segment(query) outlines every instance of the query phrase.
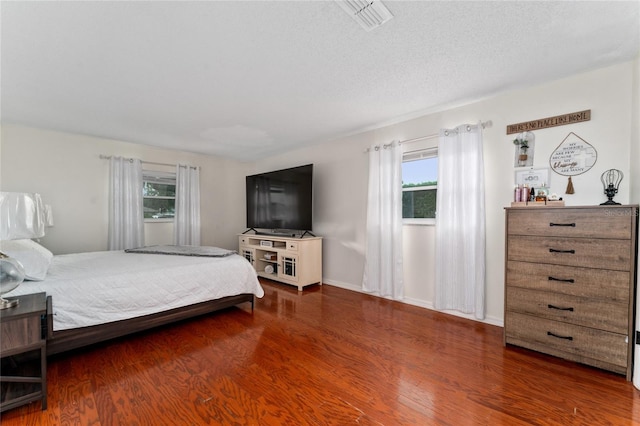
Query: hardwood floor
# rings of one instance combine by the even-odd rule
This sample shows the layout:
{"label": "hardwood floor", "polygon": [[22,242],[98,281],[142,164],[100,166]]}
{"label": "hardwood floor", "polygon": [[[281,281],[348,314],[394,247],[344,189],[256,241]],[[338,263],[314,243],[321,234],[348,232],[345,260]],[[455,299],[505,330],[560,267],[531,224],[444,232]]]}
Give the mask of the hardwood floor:
{"label": "hardwood floor", "polygon": [[299,294],[294,287],[263,281],[266,297],[257,301],[254,313],[245,305],[49,359],[48,409],[42,412],[38,402],[2,414],[1,425],[308,425],[619,425],[640,424],[640,393],[624,377],[521,349],[502,346],[502,328],[496,327],[325,285],[309,287]]}

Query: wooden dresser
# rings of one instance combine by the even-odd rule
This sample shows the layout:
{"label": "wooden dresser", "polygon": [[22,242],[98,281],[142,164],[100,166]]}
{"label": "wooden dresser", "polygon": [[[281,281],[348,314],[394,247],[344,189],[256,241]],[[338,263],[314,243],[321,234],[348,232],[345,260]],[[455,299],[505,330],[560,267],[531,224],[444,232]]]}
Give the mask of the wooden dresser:
{"label": "wooden dresser", "polygon": [[637,263],[638,206],[594,206],[590,207],[519,207],[506,209],[505,296],[504,342],[626,375],[627,380],[631,380],[632,373],[635,326],[635,294]]}

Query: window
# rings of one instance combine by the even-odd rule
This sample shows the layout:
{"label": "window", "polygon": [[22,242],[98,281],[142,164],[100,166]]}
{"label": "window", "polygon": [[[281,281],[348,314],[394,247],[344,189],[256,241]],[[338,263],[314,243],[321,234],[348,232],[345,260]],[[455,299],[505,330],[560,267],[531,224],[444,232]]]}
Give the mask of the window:
{"label": "window", "polygon": [[175,212],[176,174],[169,172],[151,171],[145,170],[143,173],[143,209],[145,221],[174,221]]}
{"label": "window", "polygon": [[403,222],[406,224],[435,224],[436,210],[437,178],[438,157],[436,148],[422,150],[409,152],[403,155],[402,173],[403,189],[403,198],[402,202],[403,216]]}

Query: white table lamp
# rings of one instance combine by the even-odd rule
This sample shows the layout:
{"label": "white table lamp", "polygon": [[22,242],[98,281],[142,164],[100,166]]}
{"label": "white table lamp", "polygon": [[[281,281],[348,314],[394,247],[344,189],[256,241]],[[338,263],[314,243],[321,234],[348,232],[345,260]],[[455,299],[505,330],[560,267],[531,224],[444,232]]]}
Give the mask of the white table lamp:
{"label": "white table lamp", "polygon": [[[39,194],[33,193],[0,192],[0,241],[9,240],[39,238],[44,236],[47,223],[53,223],[49,210],[48,214]],[[19,261],[1,253],[1,242],[0,245],[0,310],[15,306],[19,303],[18,299],[9,300],[3,299],[2,295],[11,291],[21,284],[25,276],[25,271]]]}

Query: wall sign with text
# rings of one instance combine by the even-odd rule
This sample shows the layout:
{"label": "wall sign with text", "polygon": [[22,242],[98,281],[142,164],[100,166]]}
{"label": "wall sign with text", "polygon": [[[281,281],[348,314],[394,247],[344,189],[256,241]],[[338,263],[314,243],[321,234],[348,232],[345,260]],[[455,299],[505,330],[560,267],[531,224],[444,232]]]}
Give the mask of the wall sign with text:
{"label": "wall sign with text", "polygon": [[520,123],[512,124],[507,126],[507,135],[510,134],[536,130],[564,125],[567,125],[590,120],[591,118],[591,110],[585,110],[572,113],[539,119]]}
{"label": "wall sign with text", "polygon": [[564,176],[573,176],[582,174],[591,169],[597,160],[597,151],[593,146],[572,132],[570,132],[550,156],[549,162],[552,170],[557,173]]}
{"label": "wall sign with text", "polygon": [[568,182],[566,192],[568,194],[574,194],[574,187],[570,176],[580,175],[591,169],[597,160],[597,152],[594,147],[571,131],[550,156],[549,162],[552,170],[557,173],[564,176],[568,176]]}

